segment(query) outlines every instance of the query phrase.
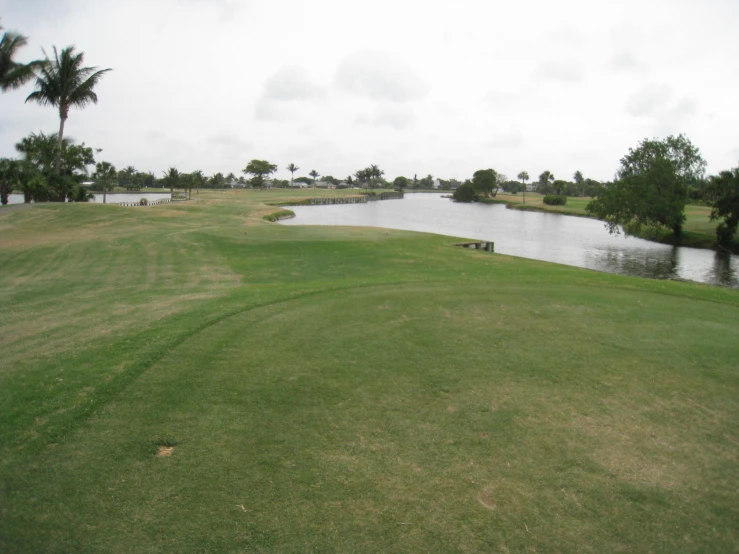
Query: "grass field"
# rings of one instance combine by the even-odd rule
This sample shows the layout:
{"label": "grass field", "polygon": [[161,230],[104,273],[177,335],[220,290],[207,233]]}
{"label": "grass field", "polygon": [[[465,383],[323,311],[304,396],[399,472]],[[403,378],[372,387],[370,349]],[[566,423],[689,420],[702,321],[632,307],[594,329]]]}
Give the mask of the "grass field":
{"label": "grass field", "polygon": [[262,220],[280,199],[346,194],[342,191],[274,191],[203,192],[192,201],[138,209],[88,204],[35,206],[0,210],[0,342],[0,552],[737,552],[739,543],[739,291],[687,283],[644,280],[451,247],[453,238],[378,229],[283,226]]}

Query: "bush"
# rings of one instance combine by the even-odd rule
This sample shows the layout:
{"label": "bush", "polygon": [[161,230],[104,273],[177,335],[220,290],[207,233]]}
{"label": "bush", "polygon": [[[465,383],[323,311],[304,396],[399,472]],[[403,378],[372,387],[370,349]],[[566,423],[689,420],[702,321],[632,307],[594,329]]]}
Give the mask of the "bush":
{"label": "bush", "polygon": [[452,196],[453,200],[457,202],[474,202],[476,199],[476,194],[474,189],[471,183],[464,183],[457,188],[454,192]]}
{"label": "bush", "polygon": [[141,198],[139,202],[140,206],[147,206],[148,204],[148,200],[145,198]]}
{"label": "bush", "polygon": [[553,205],[557,206],[561,205],[565,205],[567,201],[567,197],[563,195],[549,194],[543,197],[543,202],[548,205]]}

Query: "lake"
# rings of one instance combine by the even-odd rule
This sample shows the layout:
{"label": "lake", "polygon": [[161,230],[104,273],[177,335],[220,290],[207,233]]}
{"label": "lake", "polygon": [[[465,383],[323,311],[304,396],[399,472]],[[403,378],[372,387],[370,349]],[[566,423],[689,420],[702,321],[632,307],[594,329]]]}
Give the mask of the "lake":
{"label": "lake", "polygon": [[[170,193],[158,193],[135,192],[131,193],[109,193],[107,196],[107,203],[111,204],[125,202],[136,202],[145,197],[148,201],[152,201],[170,197]],[[24,202],[24,196],[21,194],[9,194],[9,204],[20,204]],[[94,193],[95,197],[91,202],[98,203],[103,203],[103,193]]]}
{"label": "lake", "polygon": [[608,234],[603,222],[593,219],[508,209],[503,205],[492,205],[456,203],[438,194],[408,193],[403,200],[390,200],[357,204],[317,206],[291,206],[297,217],[279,222],[284,225],[299,225],[368,226],[424,232],[495,242],[495,251],[504,254],[558,263],[612,273],[661,279],[680,279],[739,288],[739,256],[700,249],[664,245],[637,238]]}

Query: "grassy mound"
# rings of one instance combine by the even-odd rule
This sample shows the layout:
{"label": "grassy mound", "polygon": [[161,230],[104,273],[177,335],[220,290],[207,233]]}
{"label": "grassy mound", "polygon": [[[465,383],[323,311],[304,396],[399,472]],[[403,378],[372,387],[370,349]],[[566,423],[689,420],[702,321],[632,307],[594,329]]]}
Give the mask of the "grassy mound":
{"label": "grassy mound", "polygon": [[739,435],[739,377],[736,370],[739,292],[694,284],[643,280],[450,247],[449,237],[372,229],[278,226],[261,219],[275,210],[266,203],[312,195],[341,195],[343,191],[239,191],[203,194],[192,202],[138,209],[98,205],[40,206],[0,213],[0,246],[3,352],[0,383],[0,551],[364,551],[731,551],[739,547]]}

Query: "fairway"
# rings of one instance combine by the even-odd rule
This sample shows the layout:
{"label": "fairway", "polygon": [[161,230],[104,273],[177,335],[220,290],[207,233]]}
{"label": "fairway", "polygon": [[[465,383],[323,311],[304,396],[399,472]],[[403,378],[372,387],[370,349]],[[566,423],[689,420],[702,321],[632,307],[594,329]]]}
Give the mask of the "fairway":
{"label": "fairway", "polygon": [[278,202],[347,191],[264,191],[204,192],[187,202],[140,208],[79,204],[0,209],[0,342],[0,552],[733,552],[739,549],[739,291],[688,283],[645,280],[452,247],[454,238],[381,229],[284,226],[264,221]]}

